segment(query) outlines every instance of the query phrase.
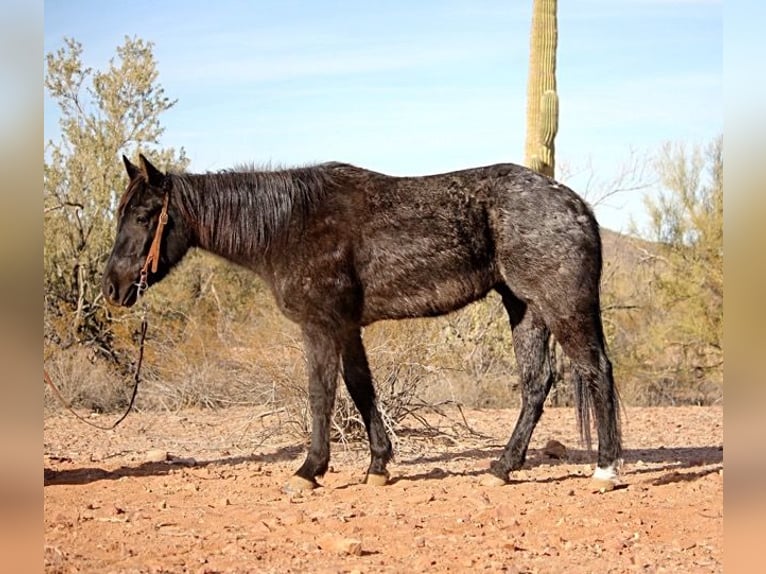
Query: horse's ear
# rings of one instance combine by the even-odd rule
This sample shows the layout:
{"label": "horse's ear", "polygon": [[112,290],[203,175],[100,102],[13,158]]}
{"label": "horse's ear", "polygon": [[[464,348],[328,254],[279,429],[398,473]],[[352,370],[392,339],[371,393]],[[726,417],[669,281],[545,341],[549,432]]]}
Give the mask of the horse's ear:
{"label": "horse's ear", "polygon": [[163,187],[167,176],[164,174],[149,162],[143,154],[138,154],[142,169],[146,176],[149,184],[158,187]]}
{"label": "horse's ear", "polygon": [[138,167],[130,162],[130,161],[124,154],[122,157],[128,176],[131,181],[138,177],[141,173]]}

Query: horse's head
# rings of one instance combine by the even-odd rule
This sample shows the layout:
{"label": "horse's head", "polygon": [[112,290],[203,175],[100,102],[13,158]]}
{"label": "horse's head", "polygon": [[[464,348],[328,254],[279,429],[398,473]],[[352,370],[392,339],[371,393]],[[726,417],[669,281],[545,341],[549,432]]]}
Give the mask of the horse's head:
{"label": "horse's head", "polygon": [[[130,182],[120,201],[117,212],[117,235],[102,278],[102,292],[111,304],[129,307],[136,303],[143,274],[146,283],[143,287],[159,282],[184,255],[189,248],[189,240],[181,218],[172,204],[172,178],[156,169],[144,156],[140,155],[140,168],[123,156]],[[160,225],[160,218],[167,221],[164,226]]]}

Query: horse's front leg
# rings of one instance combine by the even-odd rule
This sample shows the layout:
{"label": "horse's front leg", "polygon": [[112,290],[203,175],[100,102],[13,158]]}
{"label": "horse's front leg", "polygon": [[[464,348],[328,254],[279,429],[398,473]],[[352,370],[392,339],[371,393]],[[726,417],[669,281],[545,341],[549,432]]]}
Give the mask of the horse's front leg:
{"label": "horse's front leg", "polygon": [[369,484],[378,485],[386,484],[388,477],[386,466],[393,454],[391,442],[387,435],[381,414],[376,404],[376,400],[372,377],[361,337],[361,330],[357,328],[350,331],[343,344],[342,351],[342,368],[345,384],[363,420],[369,440],[371,456],[371,461],[365,481]]}
{"label": "horse's front leg", "polygon": [[309,379],[309,398],[312,421],[312,431],[309,451],[303,464],[285,486],[286,491],[294,491],[311,489],[317,486],[316,477],[324,475],[328,469],[330,457],[330,427],[334,404],[339,366],[340,346],[336,338],[329,330],[307,325],[303,330],[303,334]]}

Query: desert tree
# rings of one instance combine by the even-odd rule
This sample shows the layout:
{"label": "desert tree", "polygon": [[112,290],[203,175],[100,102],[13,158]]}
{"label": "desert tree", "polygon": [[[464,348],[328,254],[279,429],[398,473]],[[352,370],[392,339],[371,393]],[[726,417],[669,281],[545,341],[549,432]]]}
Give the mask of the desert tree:
{"label": "desert tree", "polygon": [[655,325],[654,337],[677,365],[678,376],[691,380],[700,379],[722,383],[723,349],[723,170],[722,135],[705,146],[688,147],[677,143],[665,143],[658,156],[655,166],[663,189],[655,197],[647,196],[645,200],[650,222],[645,235],[657,245],[650,258],[652,266],[652,304],[661,311]]}

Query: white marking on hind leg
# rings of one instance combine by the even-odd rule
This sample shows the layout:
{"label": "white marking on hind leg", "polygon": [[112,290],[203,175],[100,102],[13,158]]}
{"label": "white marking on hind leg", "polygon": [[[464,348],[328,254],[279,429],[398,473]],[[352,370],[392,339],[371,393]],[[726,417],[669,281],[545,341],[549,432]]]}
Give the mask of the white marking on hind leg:
{"label": "white marking on hind leg", "polygon": [[619,475],[618,470],[615,464],[613,464],[603,468],[598,466],[593,473],[593,480],[616,481],[619,479]]}
{"label": "white marking on hind leg", "polygon": [[619,470],[623,461],[619,460],[606,467],[597,467],[592,476],[592,482],[595,490],[601,492],[605,492],[613,490],[619,483]]}

